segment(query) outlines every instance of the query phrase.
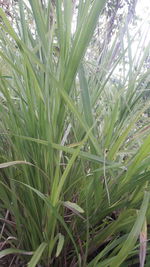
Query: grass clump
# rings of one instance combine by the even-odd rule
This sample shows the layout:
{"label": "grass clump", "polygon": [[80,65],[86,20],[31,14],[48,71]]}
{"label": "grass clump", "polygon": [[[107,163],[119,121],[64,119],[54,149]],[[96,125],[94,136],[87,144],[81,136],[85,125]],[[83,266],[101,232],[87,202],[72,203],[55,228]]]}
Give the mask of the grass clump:
{"label": "grass clump", "polygon": [[[116,34],[115,40],[109,45],[108,56],[102,58],[101,62],[89,62],[85,54],[93,33],[106,1],[80,1],[77,10],[77,26],[72,34],[73,6],[72,1],[49,1],[47,5],[43,6],[40,1],[29,0],[30,7],[25,5],[24,1],[19,2],[19,15],[13,28],[4,13],[0,8],[1,24],[1,47],[0,54],[9,69],[9,75],[2,73],[0,79],[1,101],[0,105],[1,151],[0,201],[1,205],[1,229],[2,250],[0,254],[0,258],[12,254],[19,255],[30,267],[37,266],[38,262],[44,266],[119,266],[123,263],[131,264],[132,258],[137,262],[138,246],[140,233],[146,232],[148,216],[146,217],[149,205],[149,153],[150,137],[147,133],[147,124],[150,118],[143,117],[149,105],[147,101],[143,102],[143,91],[146,86],[139,90],[139,86],[143,80],[148,81],[149,71],[145,71],[142,76],[142,67],[148,54],[148,48],[138,59],[138,66],[135,55],[131,56],[132,51],[131,46],[133,40],[128,32],[128,46],[123,38],[122,44],[115,59],[114,50],[120,34]],[[116,79],[115,69],[119,66],[123,66],[124,71],[120,78]],[[128,54],[130,68],[126,69],[125,60]],[[28,23],[27,16],[32,17],[32,26]],[[141,118],[144,131],[140,129],[139,125]]]}

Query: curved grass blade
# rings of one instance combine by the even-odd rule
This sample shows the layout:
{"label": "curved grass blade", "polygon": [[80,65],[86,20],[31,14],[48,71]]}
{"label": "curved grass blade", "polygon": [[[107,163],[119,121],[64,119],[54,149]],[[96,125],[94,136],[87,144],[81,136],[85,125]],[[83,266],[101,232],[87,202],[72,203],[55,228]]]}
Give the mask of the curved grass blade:
{"label": "curved grass blade", "polygon": [[58,243],[56,252],[56,256],[57,258],[60,254],[62,250],[64,243],[64,237],[60,232],[58,235]]}
{"label": "curved grass blade", "polygon": [[30,165],[31,166],[35,166],[29,162],[23,161],[13,161],[11,162],[1,163],[0,166],[0,170],[2,168],[6,168],[12,166],[22,164]]}
{"label": "curved grass blade", "polygon": [[33,255],[33,252],[28,252],[24,250],[15,249],[11,248],[7,248],[9,249],[6,249],[0,252],[0,259],[8,255],[12,254],[16,254],[29,255]]}
{"label": "curved grass blade", "polygon": [[33,255],[29,263],[28,262],[28,267],[33,267],[37,266],[38,261],[39,262],[42,255],[42,254],[47,246],[47,243],[43,242],[37,249],[33,254]]}

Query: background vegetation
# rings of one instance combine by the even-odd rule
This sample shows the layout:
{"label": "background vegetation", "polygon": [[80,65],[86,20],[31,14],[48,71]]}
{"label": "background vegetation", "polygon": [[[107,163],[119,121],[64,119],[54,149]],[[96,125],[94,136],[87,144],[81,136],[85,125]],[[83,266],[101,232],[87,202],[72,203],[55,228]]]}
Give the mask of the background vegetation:
{"label": "background vegetation", "polygon": [[[70,1],[66,0],[46,1],[29,0],[29,5],[24,1],[15,1],[14,11],[4,4],[0,10],[0,54],[3,65],[0,75],[0,204],[1,249],[0,256],[2,264],[21,266],[77,266],[100,267],[111,266],[133,266],[138,263],[142,266],[149,266],[149,255],[145,262],[146,253],[150,249],[148,241],[149,237],[148,230],[150,219],[149,201],[150,195],[149,180],[150,172],[149,165],[150,149],[149,118],[148,114],[149,102],[148,91],[150,79],[150,71],[147,66],[149,59],[149,45],[146,38],[147,32],[143,33],[142,37],[137,38],[141,28],[136,28],[133,35],[134,24],[130,25],[132,21],[137,1],[124,1],[122,5],[103,0]],[[135,40],[139,43],[133,45]],[[119,10],[123,10],[120,16]]]}

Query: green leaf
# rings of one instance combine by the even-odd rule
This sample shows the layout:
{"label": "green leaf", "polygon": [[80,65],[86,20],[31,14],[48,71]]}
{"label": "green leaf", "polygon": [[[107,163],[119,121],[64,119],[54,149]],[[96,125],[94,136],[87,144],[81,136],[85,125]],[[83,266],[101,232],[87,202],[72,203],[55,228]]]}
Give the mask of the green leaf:
{"label": "green leaf", "polygon": [[93,123],[93,117],[92,113],[91,102],[89,93],[88,84],[85,74],[84,68],[82,64],[81,65],[79,71],[79,76],[81,92],[83,107],[83,108],[85,119],[89,127],[92,127]]}
{"label": "green leaf", "polygon": [[63,201],[64,206],[73,211],[75,211],[80,213],[84,213],[84,210],[77,204],[69,201],[65,201],[64,203]]}
{"label": "green leaf", "polygon": [[147,157],[148,157],[149,153],[150,141],[150,136],[148,135],[146,139],[144,141],[135,157],[129,167],[125,177],[122,182],[122,186],[124,186],[124,184],[128,182],[133,174],[137,172],[136,171],[138,168],[141,162]]}
{"label": "green leaf", "polygon": [[66,91],[69,91],[71,87],[73,81],[78,67],[83,57],[90,40],[92,36],[98,20],[100,14],[103,9],[106,2],[106,0],[95,0],[91,5],[91,9],[88,15],[84,19],[84,21],[78,28],[76,32],[75,37],[70,55],[69,62],[68,62],[66,75],[64,83],[64,88],[66,88]]}
{"label": "green leaf", "polygon": [[28,267],[33,267],[37,266],[37,264],[39,261],[42,255],[42,254],[47,246],[47,243],[43,242],[34,253],[29,263],[28,262]]}
{"label": "green leaf", "polygon": [[5,76],[0,76],[0,79],[4,79],[2,78],[7,79],[12,79],[12,76],[8,76],[4,75]]}
{"label": "green leaf", "polygon": [[58,243],[56,252],[56,256],[57,258],[60,254],[62,250],[64,243],[64,237],[60,232],[58,235]]}
{"label": "green leaf", "polygon": [[28,252],[24,250],[15,249],[11,248],[3,250],[0,252],[0,259],[8,255],[13,254],[18,254],[27,255],[31,255],[34,253],[32,252]]}

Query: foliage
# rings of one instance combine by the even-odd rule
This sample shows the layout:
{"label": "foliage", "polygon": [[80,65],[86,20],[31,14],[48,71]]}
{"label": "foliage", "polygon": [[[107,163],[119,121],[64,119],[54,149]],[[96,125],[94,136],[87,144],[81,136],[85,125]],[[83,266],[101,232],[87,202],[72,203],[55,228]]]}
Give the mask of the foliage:
{"label": "foliage", "polygon": [[[150,104],[144,103],[142,91],[137,89],[142,80],[147,81],[142,90],[147,86],[149,76],[149,69],[142,76],[142,67],[149,52],[148,47],[139,56],[140,44],[137,48],[137,53],[132,56],[132,43],[134,39],[127,28],[127,45],[122,35],[121,48],[117,52],[117,57],[114,61],[114,50],[121,34],[118,33],[107,49],[107,54],[101,58],[101,64],[96,60],[90,60],[84,56],[106,1],[79,1],[77,12],[77,26],[72,34],[72,23],[74,16],[72,2],[67,0],[57,0],[55,6],[51,0],[44,7],[40,1],[30,0],[30,9],[23,1],[19,2],[19,16],[13,29],[4,12],[0,8],[0,15],[2,20],[0,33],[1,43],[0,55],[9,66],[9,75],[2,73],[0,77],[1,81],[0,85],[1,97],[0,107],[1,149],[0,155],[1,159],[0,194],[2,225],[1,235],[2,247],[0,258],[13,253],[21,255],[30,267],[36,266],[39,262],[44,266],[120,266],[124,263],[132,263],[133,259],[138,260],[139,243],[138,238],[142,232],[146,233],[147,225],[149,221],[149,155],[150,137],[147,133],[148,118],[146,118],[144,130],[139,127],[140,120]],[[115,69],[122,64],[122,75],[116,77]],[[26,14],[32,18],[33,24],[33,30],[26,19]],[[127,56],[129,61],[128,69],[125,68],[125,60]],[[142,258],[140,252],[140,261],[145,260],[145,249]]]}

